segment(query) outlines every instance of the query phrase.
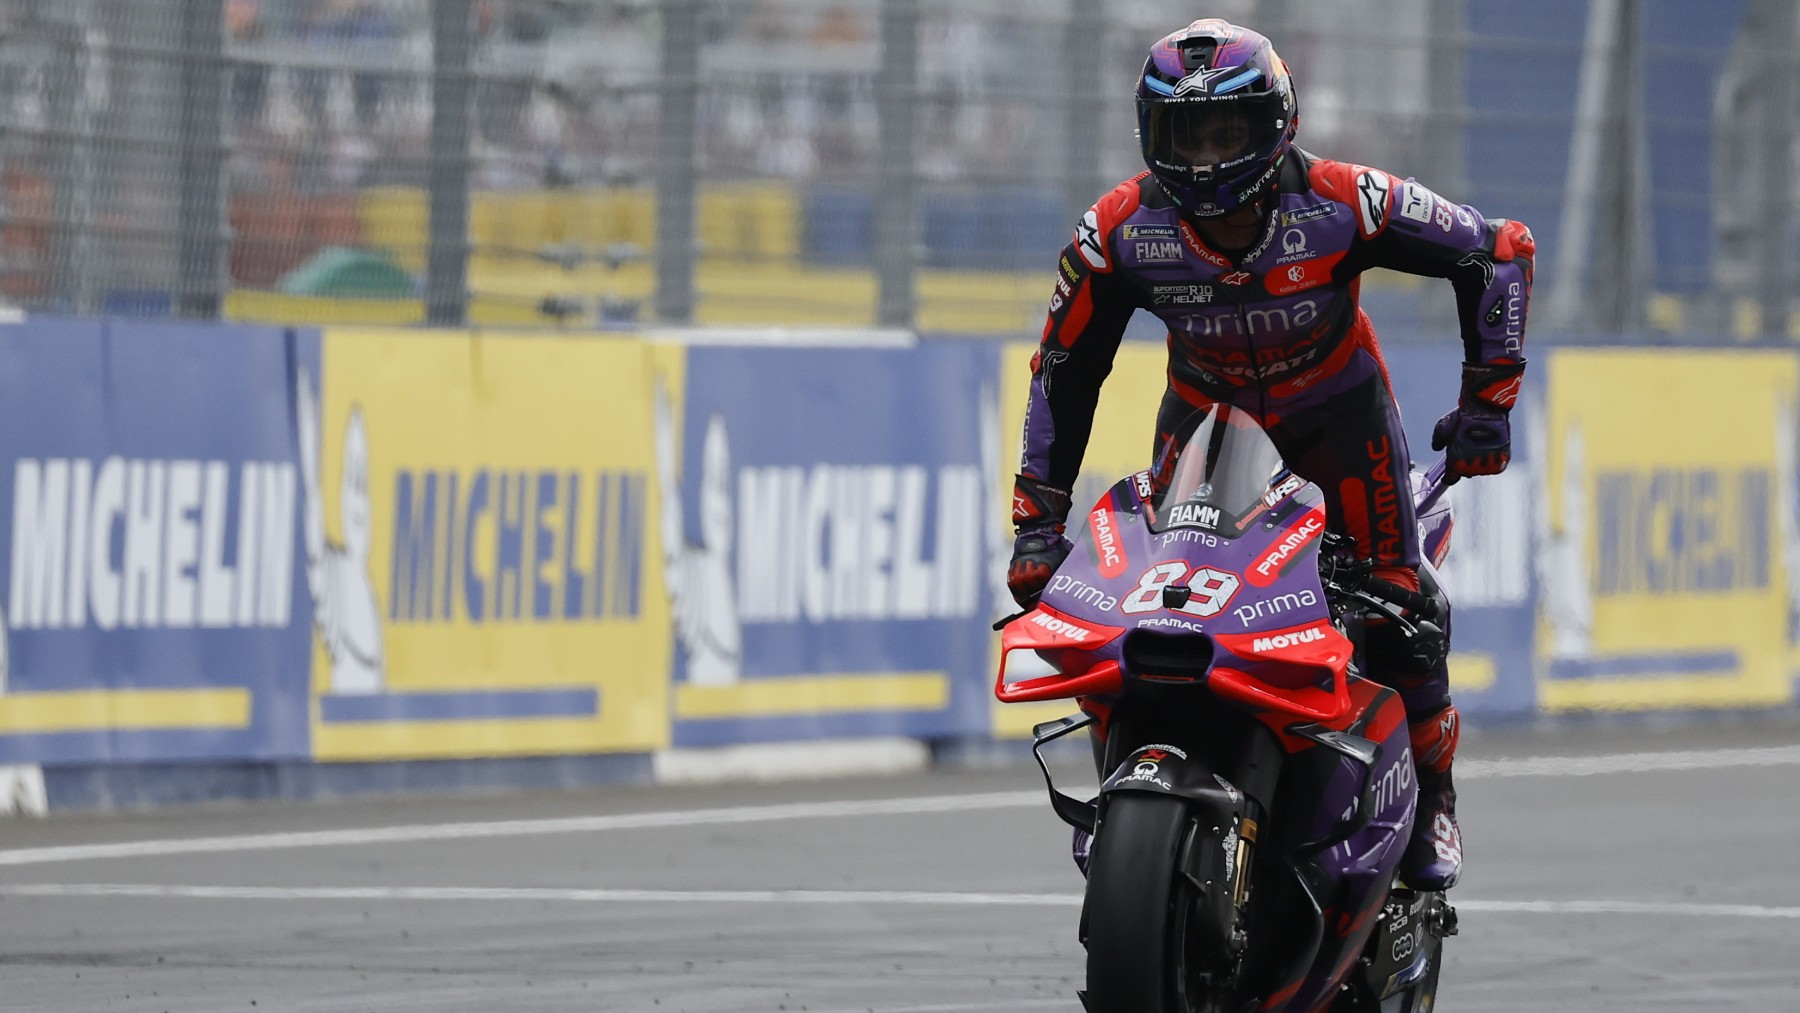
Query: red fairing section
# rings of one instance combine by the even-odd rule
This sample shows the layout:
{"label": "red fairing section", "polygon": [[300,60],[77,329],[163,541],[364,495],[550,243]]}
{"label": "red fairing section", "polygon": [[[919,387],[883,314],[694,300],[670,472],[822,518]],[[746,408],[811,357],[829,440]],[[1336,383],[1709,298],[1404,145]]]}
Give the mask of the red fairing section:
{"label": "red fairing section", "polygon": [[995,695],[1001,702],[1014,703],[1116,693],[1122,685],[1120,667],[1117,661],[1100,661],[1081,671],[1065,672],[1009,683],[1005,680],[1009,656],[1017,650],[1066,651],[1069,658],[1079,658],[1119,637],[1125,629],[1075,618],[1047,605],[1039,604],[1031,613],[1008,623],[1003,632],[1001,662],[996,676]]}
{"label": "red fairing section", "polygon": [[1088,524],[1092,543],[1099,558],[1098,571],[1103,578],[1114,579],[1124,573],[1128,564],[1127,552],[1118,517],[1111,508],[1109,499],[1088,514]]}
{"label": "red fairing section", "polygon": [[1244,576],[1253,586],[1264,587],[1271,586],[1294,560],[1302,559],[1310,561],[1314,558],[1305,549],[1323,533],[1325,526],[1325,514],[1322,508],[1314,508],[1299,519],[1276,539],[1269,550],[1255,563],[1247,568]]}

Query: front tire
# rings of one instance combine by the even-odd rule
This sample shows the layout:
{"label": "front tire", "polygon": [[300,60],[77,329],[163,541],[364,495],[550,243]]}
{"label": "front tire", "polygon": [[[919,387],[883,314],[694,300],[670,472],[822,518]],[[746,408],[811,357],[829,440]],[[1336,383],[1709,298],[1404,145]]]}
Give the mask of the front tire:
{"label": "front tire", "polygon": [[1177,798],[1147,794],[1119,794],[1109,799],[1092,851],[1084,912],[1088,955],[1086,1004],[1090,1013],[1164,1013],[1171,1010],[1178,963],[1176,949],[1179,899],[1187,895],[1178,881],[1179,850],[1189,821],[1187,806]]}

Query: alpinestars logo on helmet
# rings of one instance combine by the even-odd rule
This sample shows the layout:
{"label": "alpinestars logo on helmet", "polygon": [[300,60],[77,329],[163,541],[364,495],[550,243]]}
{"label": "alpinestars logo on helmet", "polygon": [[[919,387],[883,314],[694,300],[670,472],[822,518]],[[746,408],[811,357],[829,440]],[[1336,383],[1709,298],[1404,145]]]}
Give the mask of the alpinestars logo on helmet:
{"label": "alpinestars logo on helmet", "polygon": [[1215,83],[1246,69],[1241,67],[1231,67],[1199,68],[1186,76],[1174,86],[1172,96],[1179,98],[1194,96],[1210,96]]}

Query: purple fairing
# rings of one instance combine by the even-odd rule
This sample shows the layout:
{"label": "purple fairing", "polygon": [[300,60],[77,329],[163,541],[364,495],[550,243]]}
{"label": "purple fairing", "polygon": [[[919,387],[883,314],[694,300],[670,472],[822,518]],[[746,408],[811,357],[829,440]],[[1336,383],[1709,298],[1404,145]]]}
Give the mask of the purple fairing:
{"label": "purple fairing", "polygon": [[1453,507],[1448,485],[1444,483],[1444,463],[1441,459],[1428,473],[1415,472],[1411,474],[1412,495],[1418,510],[1417,523],[1423,559],[1435,568],[1441,568],[1449,550],[1451,534],[1454,526]]}

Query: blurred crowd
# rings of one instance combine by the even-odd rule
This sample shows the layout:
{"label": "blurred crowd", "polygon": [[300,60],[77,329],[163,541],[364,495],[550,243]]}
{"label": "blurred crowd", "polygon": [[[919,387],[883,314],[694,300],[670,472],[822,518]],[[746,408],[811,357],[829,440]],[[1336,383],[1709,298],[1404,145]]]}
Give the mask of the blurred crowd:
{"label": "blurred crowd", "polygon": [[[225,0],[231,120],[238,156],[233,171],[241,186],[290,186],[306,191],[419,181],[430,119],[431,13],[427,0]],[[476,183],[495,189],[648,178],[655,149],[659,41],[656,5],[643,1],[565,3],[550,0],[476,0]],[[876,80],[880,65],[878,4],[760,1],[705,5],[700,18],[708,63],[701,90],[699,152],[705,174],[741,178],[849,178],[865,174],[877,145]],[[1043,62],[997,59],[995,54],[1057,51],[1061,25],[1018,13],[926,4],[921,19],[920,169],[929,180],[992,175],[1030,144],[1055,70]]]}

